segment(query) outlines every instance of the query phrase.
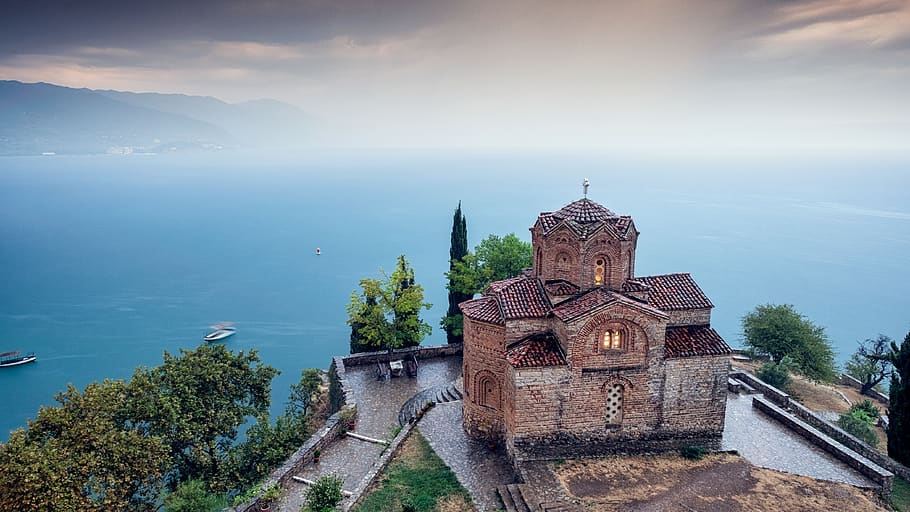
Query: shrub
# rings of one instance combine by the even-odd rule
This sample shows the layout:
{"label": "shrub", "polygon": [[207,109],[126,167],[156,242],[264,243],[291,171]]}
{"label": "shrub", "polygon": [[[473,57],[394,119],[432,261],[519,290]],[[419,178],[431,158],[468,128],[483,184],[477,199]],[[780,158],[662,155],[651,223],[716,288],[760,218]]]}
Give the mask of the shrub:
{"label": "shrub", "polygon": [[779,362],[768,362],[761,366],[757,372],[757,376],[765,382],[781,390],[786,391],[791,382],[790,372],[794,366],[792,360],[789,356],[785,356]]}
{"label": "shrub", "polygon": [[842,429],[861,440],[872,447],[876,447],[878,443],[878,439],[875,433],[867,419],[868,417],[861,411],[851,411],[840,416],[837,423]]}
{"label": "shrub", "polygon": [[336,508],[343,498],[342,489],[342,480],[338,477],[334,475],[324,475],[315,481],[306,493],[306,503],[308,508],[313,512],[330,512]]}
{"label": "shrub", "polygon": [[862,402],[851,406],[848,414],[854,414],[862,417],[865,421],[873,426],[880,416],[882,412],[874,404],[871,400],[866,399]]}
{"label": "shrub", "polygon": [[204,512],[221,510],[225,504],[224,500],[221,496],[208,493],[204,482],[200,480],[191,480],[180,483],[174,491],[165,495],[164,502],[165,507],[168,512]]}
{"label": "shrub", "polygon": [[691,460],[701,460],[707,453],[707,449],[701,446],[696,446],[687,446],[680,448],[679,452],[682,457]]}

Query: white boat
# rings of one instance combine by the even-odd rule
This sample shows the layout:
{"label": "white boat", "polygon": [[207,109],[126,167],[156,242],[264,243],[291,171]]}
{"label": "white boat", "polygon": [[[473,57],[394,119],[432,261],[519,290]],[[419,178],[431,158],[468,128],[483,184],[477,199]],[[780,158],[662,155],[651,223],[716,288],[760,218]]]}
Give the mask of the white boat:
{"label": "white boat", "polygon": [[21,355],[21,352],[17,351],[10,352],[0,353],[0,367],[8,367],[22,365],[34,362],[37,358],[32,352],[25,355]]}
{"label": "white boat", "polygon": [[211,326],[212,331],[208,333],[204,336],[204,341],[209,342],[219,341],[228,338],[236,333],[236,329],[231,322],[224,322]]}

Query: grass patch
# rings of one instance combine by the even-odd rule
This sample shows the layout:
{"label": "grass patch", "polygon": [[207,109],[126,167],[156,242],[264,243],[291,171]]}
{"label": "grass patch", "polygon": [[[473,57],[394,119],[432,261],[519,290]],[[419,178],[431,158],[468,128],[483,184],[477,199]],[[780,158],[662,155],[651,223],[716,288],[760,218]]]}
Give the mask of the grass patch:
{"label": "grass patch", "polygon": [[352,512],[465,512],[474,511],[469,495],[457,480],[454,474],[436,454],[422,435],[415,429],[404,443],[400,451],[382,473],[379,487],[373,490]]}
{"label": "grass patch", "polygon": [[893,491],[891,499],[891,504],[898,512],[910,512],[910,483],[902,478],[895,476],[893,482]]}

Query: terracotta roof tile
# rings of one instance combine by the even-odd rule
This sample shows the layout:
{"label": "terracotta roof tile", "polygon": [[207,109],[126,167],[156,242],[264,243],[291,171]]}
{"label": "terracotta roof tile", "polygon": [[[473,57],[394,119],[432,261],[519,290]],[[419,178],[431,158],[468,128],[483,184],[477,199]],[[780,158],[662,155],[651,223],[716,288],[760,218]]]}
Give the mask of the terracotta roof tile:
{"label": "terracotta roof tile", "polygon": [[627,292],[635,292],[646,291],[650,290],[650,286],[641,281],[634,279],[627,279],[622,285],[622,291]]}
{"label": "terracotta roof tile", "polygon": [[601,305],[616,301],[616,297],[604,288],[595,288],[577,297],[560,304],[553,309],[553,314],[557,317],[564,321],[572,319],[582,315]]}
{"label": "terracotta roof tile", "polygon": [[525,276],[521,276],[511,279],[492,283],[488,288],[487,293],[497,297],[505,319],[530,318],[543,317],[547,315],[551,307],[549,300],[541,286],[538,279]]}
{"label": "terracotta roof tile", "polygon": [[715,330],[708,326],[685,326],[681,327],[670,327],[666,330],[665,353],[666,357],[672,358],[713,355],[724,355],[732,353],[731,349]]}
{"label": "terracotta roof tile", "polygon": [[480,298],[466,301],[459,304],[459,308],[466,317],[483,322],[499,325],[504,325],[504,319],[501,310],[497,301],[494,297],[485,296]]}
{"label": "terracotta roof tile", "polygon": [[640,277],[634,279],[649,287],[649,304],[665,311],[690,309],[713,308],[712,304],[688,273],[677,273],[664,275]]}
{"label": "terracotta roof tile", "polygon": [[561,296],[572,295],[577,293],[581,290],[579,287],[565,280],[560,279],[558,280],[553,280],[547,281],[544,285],[545,290],[552,295]]}
{"label": "terracotta roof tile", "polygon": [[585,198],[575,201],[555,212],[544,212],[538,218],[545,235],[549,233],[558,227],[564,225],[570,228],[581,238],[585,239],[600,229],[605,227],[615,231],[623,239],[627,239],[632,223],[630,216],[620,216],[600,204]]}
{"label": "terracotta roof tile", "polygon": [[523,368],[532,367],[541,367],[565,365],[566,360],[558,341],[552,333],[539,333],[530,336],[508,348],[506,352],[506,358],[513,367]]}

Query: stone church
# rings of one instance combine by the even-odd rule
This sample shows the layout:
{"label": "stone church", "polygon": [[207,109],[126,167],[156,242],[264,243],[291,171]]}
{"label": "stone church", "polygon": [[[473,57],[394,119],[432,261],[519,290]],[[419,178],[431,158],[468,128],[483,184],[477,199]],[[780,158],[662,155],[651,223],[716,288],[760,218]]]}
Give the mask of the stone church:
{"label": "stone church", "polygon": [[635,277],[635,255],[639,233],[631,219],[584,197],[554,212],[541,213],[532,229],[533,267],[517,277],[492,283],[481,297],[459,304],[464,316],[463,374],[464,398],[464,430],[473,437],[503,442],[513,458],[570,456],[669,450],[688,445],[718,448],[723,429],[730,348],[710,325],[711,302],[688,273]]}

